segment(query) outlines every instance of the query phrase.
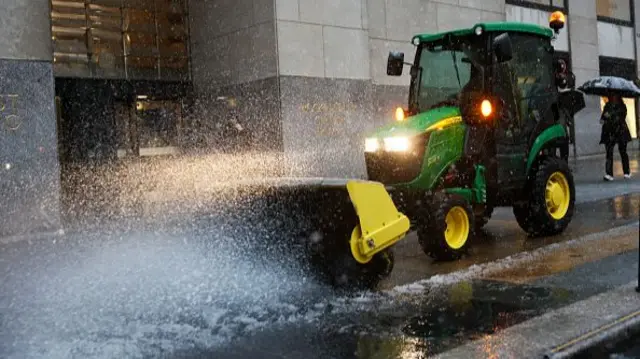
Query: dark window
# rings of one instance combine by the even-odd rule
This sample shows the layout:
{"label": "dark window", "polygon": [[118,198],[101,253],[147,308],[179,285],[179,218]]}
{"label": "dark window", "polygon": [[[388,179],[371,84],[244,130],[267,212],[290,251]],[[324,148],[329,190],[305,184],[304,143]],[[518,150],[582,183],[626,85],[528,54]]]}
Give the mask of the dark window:
{"label": "dark window", "polygon": [[550,70],[553,58],[548,39],[544,39],[536,36],[512,34],[513,53],[514,57],[512,61],[517,79],[519,94],[522,98],[527,98],[533,96],[537,93],[551,91],[554,85],[554,79]]}
{"label": "dark window", "polygon": [[500,97],[504,100],[505,110],[498,123],[498,133],[502,136],[499,140],[506,144],[512,141],[516,144],[522,136],[529,137],[534,125],[540,121],[544,111],[540,110],[548,105],[550,97],[556,90],[553,72],[553,55],[550,50],[551,46],[549,39],[533,35],[510,33],[513,50],[513,60],[496,66],[496,88]]}
{"label": "dark window", "polygon": [[601,76],[615,76],[624,78],[630,80],[634,81],[637,79],[636,68],[636,64],[634,60],[617,58],[600,56],[599,61],[599,70]]}

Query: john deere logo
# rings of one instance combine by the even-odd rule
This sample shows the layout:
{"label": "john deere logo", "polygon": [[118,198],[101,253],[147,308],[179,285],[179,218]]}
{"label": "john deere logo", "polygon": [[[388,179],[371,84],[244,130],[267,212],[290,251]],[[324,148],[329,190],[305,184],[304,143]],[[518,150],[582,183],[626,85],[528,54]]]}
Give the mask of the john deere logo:
{"label": "john deere logo", "polygon": [[18,109],[17,105],[19,98],[19,96],[15,94],[0,94],[0,124],[4,130],[13,131],[18,130],[21,126],[23,121],[22,120],[18,113]]}

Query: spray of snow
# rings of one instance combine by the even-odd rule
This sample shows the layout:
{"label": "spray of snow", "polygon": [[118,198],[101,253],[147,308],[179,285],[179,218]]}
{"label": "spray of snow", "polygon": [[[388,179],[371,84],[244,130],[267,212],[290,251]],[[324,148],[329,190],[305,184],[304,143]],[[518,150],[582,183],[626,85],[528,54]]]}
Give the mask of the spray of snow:
{"label": "spray of snow", "polygon": [[326,290],[284,267],[253,259],[245,252],[241,252],[230,238],[219,238],[213,243],[147,234],[118,238],[104,238],[98,245],[95,238],[70,245],[47,243],[46,248],[32,248],[28,262],[13,263],[4,279],[9,292],[0,295],[0,306],[6,307],[0,319],[0,353],[18,358],[54,358],[83,357],[87,358],[142,357],[185,348],[211,348],[236,337],[274,323],[312,319],[320,312],[312,307],[310,312],[306,311],[307,304],[299,298],[311,298]]}
{"label": "spray of snow", "polygon": [[[380,330],[377,320],[383,312],[393,313],[393,318],[415,311],[416,307],[437,301],[435,287],[444,286],[497,272],[556,250],[625,233],[638,226],[638,222],[626,226],[514,255],[494,262],[471,266],[461,271],[440,275],[380,292],[363,292],[340,296],[287,267],[256,259],[259,255],[248,253],[231,238],[219,237],[206,241],[153,234],[104,239],[98,246],[94,238],[65,247],[65,243],[49,244],[50,250],[24,263],[11,264],[3,281],[12,289],[0,296],[0,305],[6,308],[0,318],[0,352],[11,358],[109,358],[116,357],[141,358],[185,350],[221,347],[238,337],[250,334],[267,327],[316,323],[322,321],[325,329],[340,332],[368,332]],[[369,325],[349,320],[355,317],[369,321]],[[1,253],[4,258],[12,253]]]}

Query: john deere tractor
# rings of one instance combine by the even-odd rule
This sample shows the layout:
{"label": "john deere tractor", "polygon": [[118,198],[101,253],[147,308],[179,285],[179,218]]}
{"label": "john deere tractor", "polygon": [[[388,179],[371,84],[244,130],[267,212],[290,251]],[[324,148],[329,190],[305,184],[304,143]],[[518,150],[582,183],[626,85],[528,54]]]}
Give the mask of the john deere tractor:
{"label": "john deere tractor", "polygon": [[388,58],[387,75],[400,76],[405,65],[410,67],[410,88],[407,108],[397,108],[395,122],[377,130],[365,143],[365,156],[369,179],[385,184],[397,208],[410,219],[424,252],[438,260],[455,260],[465,252],[474,233],[488,222],[496,206],[511,206],[520,227],[532,236],[556,235],[566,229],[573,216],[575,197],[574,181],[568,164],[569,140],[567,128],[573,117],[585,104],[582,95],[574,89],[574,81],[564,62],[555,55],[552,43],[565,21],[564,14],[557,12],[551,15],[549,27],[513,22],[481,23],[472,27],[440,33],[413,36],[412,42],[416,49],[414,62],[406,63],[402,52],[390,52]]}
{"label": "john deere tractor", "polygon": [[311,263],[318,264],[329,281],[341,287],[374,286],[392,271],[394,261],[392,247],[412,229],[416,231],[423,250],[438,261],[458,259],[467,249],[474,232],[486,224],[496,206],[511,206],[519,225],[532,236],[553,235],[564,231],[573,217],[575,196],[574,183],[568,160],[570,140],[567,129],[577,111],[584,107],[584,98],[574,88],[575,82],[565,63],[557,59],[552,42],[564,24],[564,15],[558,12],[552,15],[549,28],[531,24],[504,22],[478,24],[472,27],[434,34],[416,35],[412,41],[416,48],[414,62],[404,62],[404,53],[390,52],[386,74],[400,77],[405,65],[410,67],[410,87],[407,107],[396,110],[396,121],[379,129],[365,140],[365,158],[369,180],[327,181],[266,185],[259,203],[247,203],[248,208],[267,208],[275,233],[284,233],[295,224],[294,234],[311,255]]}

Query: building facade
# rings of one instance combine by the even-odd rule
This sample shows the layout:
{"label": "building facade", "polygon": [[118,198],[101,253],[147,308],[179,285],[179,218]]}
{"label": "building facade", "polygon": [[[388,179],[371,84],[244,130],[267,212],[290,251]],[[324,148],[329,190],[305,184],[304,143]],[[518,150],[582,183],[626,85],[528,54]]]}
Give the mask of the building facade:
{"label": "building facade", "polygon": [[[472,26],[476,22],[505,20],[537,23],[547,27],[550,12],[562,9],[569,21],[555,44],[559,56],[566,58],[579,84],[597,75],[614,75],[636,80],[640,67],[636,20],[639,7],[636,0],[169,0],[3,0],[0,59],[0,160],[2,164],[0,236],[64,228],[66,218],[81,216],[94,206],[101,216],[114,215],[114,197],[134,201],[133,188],[167,197],[167,184],[196,191],[211,181],[263,175],[365,177],[363,150],[365,133],[393,120],[394,109],[407,103],[409,77],[387,77],[386,61],[389,50],[403,50],[409,58],[413,55],[412,35]],[[575,152],[577,156],[600,154],[598,118],[603,104],[600,98],[588,96],[586,108],[580,112],[575,125]],[[629,100],[628,125],[636,138],[638,125],[635,101]]]}

